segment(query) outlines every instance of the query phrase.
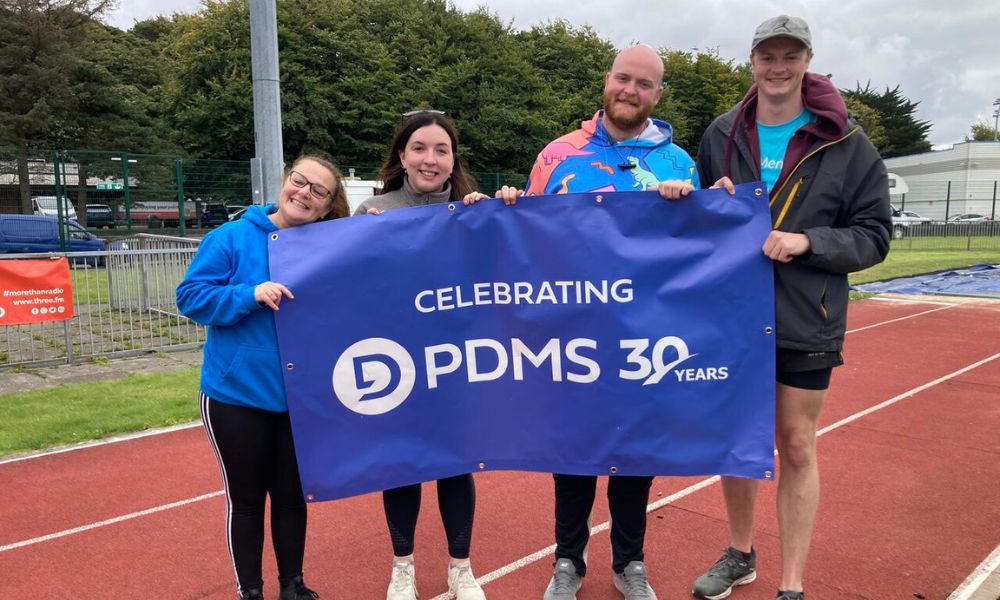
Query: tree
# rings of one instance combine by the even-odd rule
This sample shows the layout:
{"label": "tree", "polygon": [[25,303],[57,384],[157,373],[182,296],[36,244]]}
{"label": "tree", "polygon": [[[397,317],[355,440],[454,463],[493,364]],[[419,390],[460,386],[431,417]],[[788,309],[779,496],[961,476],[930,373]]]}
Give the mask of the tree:
{"label": "tree", "polygon": [[994,126],[986,122],[981,122],[971,124],[970,135],[966,135],[964,138],[966,142],[973,141],[996,141],[998,138],[997,131]]}
{"label": "tree", "polygon": [[893,89],[886,88],[884,92],[880,94],[872,90],[869,82],[863,90],[858,82],[856,90],[840,90],[845,99],[852,98],[872,108],[878,113],[880,122],[885,129],[886,141],[883,146],[875,145],[882,156],[886,158],[930,151],[932,146],[926,137],[931,128],[930,122],[917,120],[914,114],[920,102],[911,102],[902,95],[898,85]]}
{"label": "tree", "polygon": [[871,142],[878,149],[886,147],[889,142],[889,139],[885,128],[882,123],[880,114],[873,108],[865,104],[856,98],[851,96],[845,96],[844,99],[851,117],[860,125]]}
{"label": "tree", "polygon": [[692,155],[696,153],[703,133],[717,116],[728,111],[740,101],[753,82],[752,75],[748,64],[737,65],[731,60],[723,60],[715,49],[695,53],[672,50],[661,50],[665,65],[664,77],[666,88],[664,95],[666,99],[664,114],[674,127],[674,141]]}
{"label": "tree", "polygon": [[74,74],[86,58],[90,42],[84,31],[93,18],[106,10],[112,0],[0,0],[0,19],[5,24],[0,30],[0,148],[16,153],[20,186],[20,212],[31,213],[28,155],[33,148],[63,143],[73,138],[67,124],[75,109],[75,100],[72,83]]}

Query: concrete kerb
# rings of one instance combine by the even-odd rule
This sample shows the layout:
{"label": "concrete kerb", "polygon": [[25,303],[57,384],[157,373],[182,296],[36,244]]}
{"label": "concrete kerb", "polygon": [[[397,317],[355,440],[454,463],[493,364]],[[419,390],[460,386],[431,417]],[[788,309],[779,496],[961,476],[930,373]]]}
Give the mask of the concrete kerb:
{"label": "concrete kerb", "polygon": [[201,349],[165,353],[163,352],[134,357],[115,359],[104,362],[85,362],[78,364],[26,369],[22,371],[15,370],[4,372],[0,380],[0,395],[49,388],[57,386],[118,379],[132,374],[145,373],[164,373],[199,366],[202,358]]}

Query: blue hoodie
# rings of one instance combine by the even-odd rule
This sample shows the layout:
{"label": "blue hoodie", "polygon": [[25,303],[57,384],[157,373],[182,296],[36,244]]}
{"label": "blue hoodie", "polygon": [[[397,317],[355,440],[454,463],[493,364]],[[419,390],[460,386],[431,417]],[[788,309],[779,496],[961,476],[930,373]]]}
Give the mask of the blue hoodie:
{"label": "blue hoodie", "polygon": [[275,211],[275,206],[251,206],[240,220],[225,224],[206,235],[176,292],[177,306],[182,313],[193,320],[208,327],[207,340],[204,347],[200,389],[212,399],[229,404],[257,408],[274,412],[284,412],[288,410],[282,376],[274,318],[272,309],[257,303],[254,297],[254,287],[269,280],[267,235],[278,229],[266,215]]}

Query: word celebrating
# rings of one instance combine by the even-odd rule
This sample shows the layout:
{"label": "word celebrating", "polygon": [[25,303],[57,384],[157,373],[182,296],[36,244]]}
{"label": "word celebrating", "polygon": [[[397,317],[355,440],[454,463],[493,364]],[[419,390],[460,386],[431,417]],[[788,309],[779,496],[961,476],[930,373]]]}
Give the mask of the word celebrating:
{"label": "word celebrating", "polygon": [[485,282],[472,284],[471,289],[461,286],[424,290],[415,295],[414,304],[418,312],[425,313],[486,305],[590,304],[595,303],[607,304],[611,302],[622,303],[632,302],[634,298],[631,278],[612,281],[543,281],[537,285],[530,282],[520,281],[511,283],[503,282]]}
{"label": "word celebrating", "polygon": [[[423,363],[427,390],[438,389],[442,377],[458,373],[464,364],[464,382],[475,383],[498,380],[508,375],[514,381],[524,381],[526,363],[540,372],[544,369],[553,382],[594,383],[601,376],[602,368],[594,354],[598,349],[597,339],[574,338],[565,342],[556,338],[548,340],[541,348],[533,349],[519,338],[512,338],[506,344],[494,339],[468,339],[461,345],[447,343],[423,347]],[[410,395],[416,381],[416,365],[410,353],[396,342],[383,338],[368,338],[348,347],[335,363],[332,380],[335,395],[349,410],[366,415],[384,414],[396,408]],[[627,339],[618,341],[619,348],[626,351],[625,366],[616,372],[621,380],[641,380],[643,386],[657,384],[673,370],[677,382],[726,380],[729,374],[727,366],[677,370],[678,365],[694,357],[684,340],[675,336],[666,336],[652,343],[647,339]]]}

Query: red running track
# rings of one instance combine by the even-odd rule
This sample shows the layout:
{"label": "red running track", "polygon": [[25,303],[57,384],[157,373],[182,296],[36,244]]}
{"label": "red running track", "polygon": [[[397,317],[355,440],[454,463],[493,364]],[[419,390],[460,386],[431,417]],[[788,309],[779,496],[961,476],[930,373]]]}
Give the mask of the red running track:
{"label": "red running track", "polygon": [[[821,421],[820,455],[823,495],[805,582],[810,600],[945,600],[1000,542],[1000,305],[974,302],[951,305],[868,301],[851,303],[845,367],[837,368]],[[202,430],[198,427],[0,464],[0,598],[109,598],[232,599],[235,588],[223,531],[223,500],[215,461]],[[472,562],[490,600],[538,600],[551,574],[552,487],[549,475],[516,472],[477,474],[477,511]],[[660,477],[654,482],[646,548],[651,581],[661,599],[689,597],[692,579],[715,560],[727,542],[727,528],[718,484],[709,479]],[[305,579],[327,599],[383,599],[392,555],[378,494],[311,506]],[[446,551],[432,486],[425,486],[424,510],[418,527],[417,570],[421,598],[434,600],[445,592]],[[774,511],[774,483],[762,485],[757,528],[758,582],[733,591],[733,600],[771,600],[779,583],[777,526]],[[602,478],[589,557],[591,567],[578,600],[620,599],[611,582],[607,511]],[[273,555],[265,556],[267,590],[275,597]]]}

